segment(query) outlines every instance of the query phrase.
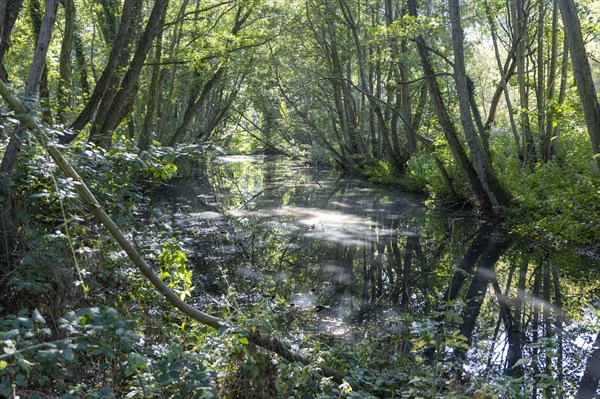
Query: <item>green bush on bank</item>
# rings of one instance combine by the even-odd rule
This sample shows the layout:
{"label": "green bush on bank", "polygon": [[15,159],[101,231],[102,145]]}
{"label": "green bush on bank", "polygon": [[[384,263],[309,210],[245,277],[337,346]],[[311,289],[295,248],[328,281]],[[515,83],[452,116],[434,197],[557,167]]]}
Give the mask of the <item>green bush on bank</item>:
{"label": "green bush on bank", "polygon": [[[600,184],[600,176],[590,150],[589,137],[583,132],[566,132],[553,142],[555,149],[555,158],[547,163],[538,162],[533,166],[523,166],[517,158],[512,138],[509,132],[495,134],[492,140],[492,150],[496,171],[508,190],[513,195],[516,205],[502,209],[508,227],[524,235],[534,235],[551,241],[556,245],[592,246],[600,241]],[[375,183],[387,185],[400,185],[411,190],[420,190],[426,192],[432,200],[440,203],[468,201],[470,194],[464,179],[445,150],[438,150],[437,154],[443,162],[459,198],[453,198],[437,166],[429,152],[423,151],[416,154],[409,160],[405,173],[399,177],[395,175],[388,164],[382,161],[374,167],[365,167],[365,174]]]}
{"label": "green bush on bank", "polygon": [[[600,242],[600,203],[600,175],[590,150],[589,137],[582,132],[564,134],[554,142],[556,152],[554,160],[546,163],[538,162],[533,168],[521,167],[516,157],[504,157],[499,164],[503,166],[498,169],[501,178],[520,206],[506,209],[507,224],[521,234],[533,235],[550,240],[556,245],[568,245],[589,246]],[[498,160],[502,155],[496,152],[495,156]]]}

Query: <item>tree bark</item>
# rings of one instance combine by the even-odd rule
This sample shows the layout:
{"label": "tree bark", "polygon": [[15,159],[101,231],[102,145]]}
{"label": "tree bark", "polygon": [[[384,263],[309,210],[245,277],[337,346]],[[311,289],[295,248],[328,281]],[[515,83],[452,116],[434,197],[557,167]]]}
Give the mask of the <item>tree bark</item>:
{"label": "tree bark", "polygon": [[452,25],[452,33],[454,53],[454,64],[455,80],[458,98],[461,123],[465,133],[476,172],[483,189],[488,197],[489,201],[494,208],[507,204],[510,198],[508,192],[503,188],[486,158],[473,123],[473,119],[471,114],[470,93],[467,79],[464,54],[464,35],[460,20],[459,0],[449,0],[449,12]]}
{"label": "tree bark", "polygon": [[[424,41],[423,36],[419,36],[415,39],[417,46],[421,63],[424,72],[435,111],[449,146],[454,158],[474,193],[478,204],[483,213],[491,216],[495,216],[494,205],[490,199],[477,175],[476,171],[468,157],[459,139],[458,134],[448,113],[436,78],[436,74],[432,64],[429,58],[429,50]],[[416,0],[408,0],[408,11],[411,16],[417,17]]]}
{"label": "tree bark", "polygon": [[558,0],[559,5],[562,17],[566,40],[569,48],[573,69],[573,73],[577,87],[587,126],[588,133],[591,140],[592,150],[595,157],[598,168],[600,169],[600,106],[596,92],[589,62],[584,44],[580,22],[575,5],[573,0]]}
{"label": "tree bark", "polygon": [[[25,92],[25,96],[30,100],[36,97],[38,92],[46,62],[46,58],[56,18],[59,0],[47,0],[45,11],[37,41],[30,72],[26,81]],[[20,125],[12,135],[7,146],[0,168],[0,173],[5,173],[10,176],[15,167],[23,140],[22,135],[24,130]]]}
{"label": "tree bark", "polygon": [[74,40],[75,18],[75,5],[73,0],[62,0],[65,13],[65,24],[61,48],[59,66],[59,80],[57,90],[57,101],[58,105],[57,114],[57,121],[62,124],[66,124],[67,120],[67,112],[70,108],[71,85],[71,54]]}
{"label": "tree bark", "polygon": [[[121,14],[121,19],[116,37],[112,46],[108,60],[100,78],[97,83],[91,96],[85,107],[79,114],[70,127],[77,133],[82,130],[89,122],[92,118],[110,85],[123,54],[131,46],[133,38],[130,32],[130,26],[141,10],[140,4],[142,0],[125,0]],[[66,142],[70,141],[76,137],[75,135],[65,136],[61,142]]]}
{"label": "tree bark", "polygon": [[551,49],[550,62],[548,73],[548,80],[547,85],[548,89],[547,96],[548,111],[546,116],[545,125],[543,128],[540,140],[540,149],[543,161],[547,162],[553,158],[554,154],[554,149],[552,137],[554,132],[554,108],[557,67],[558,53],[558,5],[556,4],[557,0],[553,1]]}
{"label": "tree bark", "polygon": [[99,130],[99,133],[102,138],[100,141],[103,147],[110,145],[112,134],[119,124],[121,114],[127,102],[130,98],[137,84],[140,74],[148,53],[156,36],[159,32],[161,25],[161,21],[168,5],[169,0],[156,0],[152,11],[141,39],[138,45],[133,59],[123,79],[119,90],[109,109],[107,116]]}
{"label": "tree bark", "polygon": [[3,82],[8,83],[8,77],[3,63],[4,57],[10,46],[10,40],[12,32],[18,16],[21,10],[24,0],[0,0],[0,80]]}

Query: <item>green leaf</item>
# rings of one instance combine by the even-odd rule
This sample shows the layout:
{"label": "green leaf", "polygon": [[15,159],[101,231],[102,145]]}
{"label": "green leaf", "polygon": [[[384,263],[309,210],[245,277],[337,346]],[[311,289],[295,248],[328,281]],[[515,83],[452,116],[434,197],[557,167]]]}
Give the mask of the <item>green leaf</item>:
{"label": "green leaf", "polygon": [[35,322],[41,324],[46,324],[46,321],[37,309],[34,309],[32,313],[32,318],[34,321]]}
{"label": "green leaf", "polygon": [[530,364],[530,359],[526,358],[522,358],[515,362],[515,363],[512,367],[512,369],[522,366],[526,366]]}

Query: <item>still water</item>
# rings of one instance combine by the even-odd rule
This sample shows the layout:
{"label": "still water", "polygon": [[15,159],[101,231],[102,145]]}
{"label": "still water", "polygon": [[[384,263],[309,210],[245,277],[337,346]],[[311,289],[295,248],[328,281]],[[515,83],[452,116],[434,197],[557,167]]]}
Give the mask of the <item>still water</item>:
{"label": "still water", "polygon": [[[235,306],[271,298],[281,298],[291,308],[315,315],[309,331],[359,343],[365,330],[402,335],[425,342],[420,355],[424,362],[450,358],[463,360],[469,373],[507,374],[527,382],[532,396],[573,397],[583,384],[591,384],[591,393],[600,369],[591,368],[590,380],[581,378],[600,353],[591,349],[598,344],[598,310],[600,306],[600,261],[595,257],[557,249],[510,233],[475,218],[469,210],[434,209],[422,195],[371,186],[364,182],[283,158],[254,156],[223,156],[210,163],[204,177],[181,180],[162,193],[163,217],[176,231],[194,269],[196,303],[201,306],[214,303],[230,306],[227,293],[235,292]],[[455,341],[436,339],[454,333]],[[407,314],[413,320],[407,327]]]}

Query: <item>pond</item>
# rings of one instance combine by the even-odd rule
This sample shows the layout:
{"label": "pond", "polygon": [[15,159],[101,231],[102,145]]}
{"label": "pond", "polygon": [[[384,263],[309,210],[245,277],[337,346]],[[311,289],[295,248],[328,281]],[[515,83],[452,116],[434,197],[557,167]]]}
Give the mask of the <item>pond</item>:
{"label": "pond", "polygon": [[466,374],[514,377],[528,397],[570,397],[589,383],[589,398],[594,396],[598,371],[591,360],[600,360],[600,351],[591,352],[598,330],[598,310],[600,306],[600,261],[593,256],[555,249],[476,219],[470,209],[446,210],[433,208],[422,195],[372,186],[368,183],[283,158],[258,156],[222,156],[209,163],[204,177],[180,179],[161,193],[162,214],[176,232],[194,269],[196,303],[200,306],[230,306],[242,311],[247,304],[277,299],[293,312],[311,315],[304,331],[358,344],[367,333],[399,337],[405,351],[415,353],[424,362],[460,360]]}

